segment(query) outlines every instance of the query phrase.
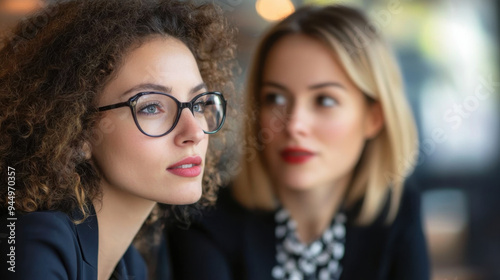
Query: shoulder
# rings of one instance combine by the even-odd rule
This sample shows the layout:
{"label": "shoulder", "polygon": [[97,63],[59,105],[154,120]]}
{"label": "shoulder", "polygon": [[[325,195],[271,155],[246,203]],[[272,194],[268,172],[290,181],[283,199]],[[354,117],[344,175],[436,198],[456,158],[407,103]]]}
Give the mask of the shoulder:
{"label": "shoulder", "polygon": [[68,215],[61,212],[51,211],[40,211],[17,216],[17,220],[10,220],[6,223],[11,226],[9,234],[13,236],[8,249],[15,252],[15,266],[16,276],[22,279],[48,279],[60,277],[67,279],[76,279],[76,270],[78,266],[77,258],[79,249],[78,240],[75,226]]}
{"label": "shoulder", "polygon": [[30,247],[38,243],[56,245],[60,244],[62,248],[67,248],[62,245],[67,245],[68,242],[72,243],[77,242],[76,237],[76,227],[67,214],[56,211],[38,211],[26,214],[19,214],[15,217],[9,217],[7,224],[12,232],[15,233],[15,243],[16,247],[20,253],[24,253],[28,255],[35,251]]}
{"label": "shoulder", "polygon": [[371,223],[367,225],[359,225],[355,223],[355,217],[352,213],[356,214],[358,212],[354,212],[349,213],[352,219],[348,226],[351,230],[351,233],[356,236],[365,236],[370,238],[362,238],[365,242],[373,243],[370,247],[375,248],[379,248],[383,241],[392,244],[414,236],[418,236],[422,235],[422,228],[420,200],[420,192],[413,182],[407,182],[402,191],[396,214],[393,220],[389,220],[390,209],[392,200],[395,198],[393,193],[388,193],[382,210],[375,220]]}
{"label": "shoulder", "polygon": [[409,224],[416,223],[420,224],[421,220],[421,195],[415,183],[410,181],[405,184],[404,189],[402,193],[398,210],[397,215],[394,221],[394,224]]}
{"label": "shoulder", "polygon": [[402,195],[398,213],[391,227],[392,245],[387,254],[392,256],[392,262],[389,268],[389,273],[392,275],[391,279],[429,279],[429,262],[427,244],[422,223],[421,210],[421,197],[420,192],[414,183],[408,182],[405,187],[404,191]]}
{"label": "shoulder", "polygon": [[[390,191],[386,194],[379,214],[371,224],[371,226],[379,227],[380,226],[385,227],[389,224],[391,228],[396,228],[404,224],[417,221],[414,219],[420,219],[420,212],[421,194],[415,182],[411,181],[406,181],[400,193],[400,197],[396,197],[394,192]],[[348,212],[349,216],[354,218],[359,212],[363,203],[362,199],[356,206]],[[394,218],[389,221],[390,210],[395,199],[399,200]]]}
{"label": "shoulder", "polygon": [[35,232],[44,233],[50,233],[58,235],[66,235],[69,233],[75,233],[76,231],[75,226],[67,214],[61,212],[55,211],[40,211],[22,215],[18,217],[18,223],[19,227],[18,229],[20,234]]}
{"label": "shoulder", "polygon": [[426,242],[422,227],[420,204],[420,192],[414,183],[407,182],[402,192],[398,211],[392,223],[388,224],[387,220],[391,198],[389,194],[383,210],[374,223],[366,226],[349,225],[347,229],[346,246],[346,253],[344,259],[344,274],[354,279],[364,279],[368,277],[375,277],[375,279],[428,279],[429,269]]}
{"label": "shoulder", "polygon": [[[76,227],[68,215],[64,213],[55,211],[41,211],[23,215],[19,217],[16,227],[16,237],[19,241],[19,245],[20,249],[24,250],[26,255],[33,251],[32,246],[39,244],[45,244],[63,251],[73,251],[70,253],[74,254],[74,246],[68,246],[68,244],[78,244],[77,238]],[[36,254],[42,254],[45,252],[42,250]]]}

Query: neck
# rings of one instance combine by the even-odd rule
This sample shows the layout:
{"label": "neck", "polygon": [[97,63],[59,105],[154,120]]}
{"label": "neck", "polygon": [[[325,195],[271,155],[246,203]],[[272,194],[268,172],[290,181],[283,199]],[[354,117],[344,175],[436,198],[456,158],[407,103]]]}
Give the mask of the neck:
{"label": "neck", "polygon": [[127,250],[137,233],[155,205],[155,202],[143,199],[125,192],[117,188],[104,184],[103,191],[102,200],[93,202],[98,222],[99,234],[98,263],[98,279],[102,280],[110,278],[117,264]]}
{"label": "neck", "polygon": [[288,210],[292,219],[297,223],[297,233],[299,240],[303,243],[307,244],[317,239],[326,229],[330,224],[340,205],[349,181],[349,179],[335,184],[313,187],[307,190],[296,190],[286,187],[278,187],[278,196],[284,208]]}

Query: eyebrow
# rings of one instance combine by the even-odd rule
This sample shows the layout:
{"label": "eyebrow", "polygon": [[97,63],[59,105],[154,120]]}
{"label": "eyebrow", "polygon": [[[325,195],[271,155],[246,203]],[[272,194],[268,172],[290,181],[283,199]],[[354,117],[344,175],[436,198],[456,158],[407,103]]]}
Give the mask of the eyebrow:
{"label": "eyebrow", "polygon": [[[320,83],[308,86],[308,88],[312,90],[321,88],[326,87],[336,87],[344,89],[346,88],[340,83],[336,82],[323,82],[325,83]],[[282,90],[290,92],[290,90],[285,86],[275,82],[274,82],[267,81],[263,82],[262,86],[269,86],[278,88]]]}
{"label": "eyebrow", "polygon": [[[150,83],[144,83],[135,86],[129,89],[122,94],[122,96],[124,96],[131,93],[131,92],[135,92],[143,90],[150,90],[157,91],[170,94],[172,92],[172,88],[170,87],[166,87],[162,85]],[[205,89],[206,90],[207,88],[206,83],[202,82],[191,89],[189,93],[193,94],[201,90],[201,89]]]}
{"label": "eyebrow", "polygon": [[207,91],[207,85],[203,82],[199,84],[191,89],[190,94],[193,94],[203,89],[206,91]]}
{"label": "eyebrow", "polygon": [[325,87],[338,87],[344,89],[346,88],[341,84],[337,82],[323,82],[325,83],[321,83],[309,86],[308,88],[311,89],[317,89]]}
{"label": "eyebrow", "polygon": [[275,82],[265,81],[264,81],[262,85],[263,86],[268,86],[275,87],[284,91],[290,92],[289,91],[285,86]]}
{"label": "eyebrow", "polygon": [[124,92],[122,95],[123,96],[127,95],[133,92],[144,90],[148,90],[159,91],[166,93],[169,93],[173,90],[169,87],[166,87],[161,85],[149,83],[142,83],[144,84],[140,84],[133,87]]}

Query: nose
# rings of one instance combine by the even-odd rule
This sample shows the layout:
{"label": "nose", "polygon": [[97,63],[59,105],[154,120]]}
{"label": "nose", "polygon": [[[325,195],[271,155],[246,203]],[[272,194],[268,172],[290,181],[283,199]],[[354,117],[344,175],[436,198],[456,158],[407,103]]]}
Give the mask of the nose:
{"label": "nose", "polygon": [[301,105],[296,102],[296,103],[289,107],[289,113],[286,124],[286,132],[291,136],[302,136],[307,135],[310,128],[309,119],[310,121],[310,112],[308,112],[306,106]]}
{"label": "nose", "polygon": [[206,135],[189,109],[186,108],[184,111],[183,109],[176,128],[172,131],[176,133],[174,142],[179,146],[192,144],[195,145],[197,144],[206,137]]}

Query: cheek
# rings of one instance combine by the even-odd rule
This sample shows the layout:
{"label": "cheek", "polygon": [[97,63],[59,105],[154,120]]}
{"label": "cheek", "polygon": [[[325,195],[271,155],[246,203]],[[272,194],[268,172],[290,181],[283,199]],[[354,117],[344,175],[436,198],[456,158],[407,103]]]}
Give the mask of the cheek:
{"label": "cheek", "polygon": [[318,122],[317,130],[318,136],[329,149],[335,150],[339,153],[356,155],[360,153],[363,147],[365,140],[363,129],[363,123],[361,118],[355,117],[347,117],[340,119],[333,119],[329,121]]}
{"label": "cheek", "polygon": [[[134,170],[145,168],[150,168],[160,162],[161,152],[162,148],[166,148],[165,142],[161,143],[160,139],[153,139],[144,135],[137,129],[132,120],[132,125],[127,124],[127,122],[119,120],[107,125],[107,130],[97,129],[94,134],[101,140],[93,144],[93,155],[96,162],[105,177],[112,176],[124,176],[134,172]],[[102,128],[107,121],[104,118],[99,125]]]}

